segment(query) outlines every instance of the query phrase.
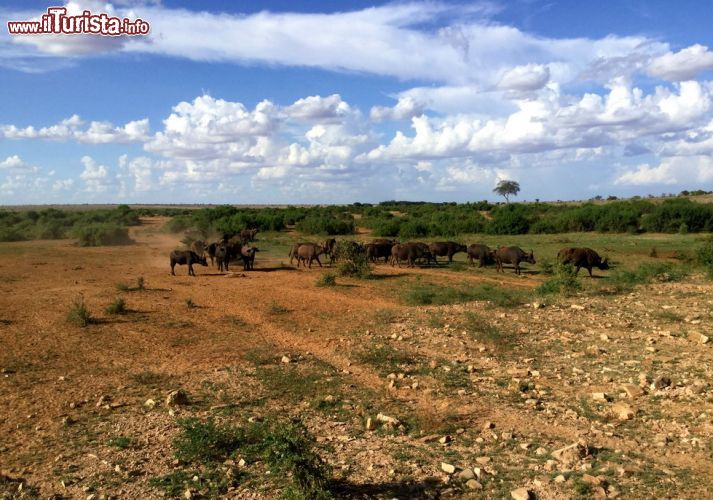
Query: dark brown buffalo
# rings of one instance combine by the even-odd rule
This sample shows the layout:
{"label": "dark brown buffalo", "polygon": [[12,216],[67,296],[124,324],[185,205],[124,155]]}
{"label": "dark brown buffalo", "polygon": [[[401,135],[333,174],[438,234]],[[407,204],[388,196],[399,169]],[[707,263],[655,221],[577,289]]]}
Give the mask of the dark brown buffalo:
{"label": "dark brown buffalo", "polygon": [[240,232],[240,237],[243,242],[247,242],[254,241],[256,236],[256,234],[260,231],[257,229],[245,229]]}
{"label": "dark brown buffalo", "polygon": [[467,250],[466,246],[452,241],[445,242],[433,242],[428,245],[431,254],[436,262],[438,256],[448,256],[448,262],[451,263],[453,259],[453,254],[460,252],[466,252]]}
{"label": "dark brown buffalo", "polygon": [[214,242],[207,245],[206,249],[209,257],[211,261],[211,265],[215,265],[215,259],[217,247],[218,247],[220,243],[216,242]]}
{"label": "dark brown buffalo", "polygon": [[517,275],[521,274],[520,263],[525,262],[532,264],[536,263],[533,251],[529,253],[524,252],[521,248],[514,246],[510,247],[500,247],[495,252],[496,270],[504,272],[503,267],[503,263],[513,264]]}
{"label": "dark brown buffalo", "polygon": [[431,261],[431,256],[427,246],[424,249],[424,244],[414,243],[406,243],[404,244],[398,244],[393,246],[391,250],[391,265],[397,264],[399,268],[402,260],[407,261],[409,267],[415,267],[415,264],[418,259],[427,259],[427,261]]}
{"label": "dark brown buffalo", "polygon": [[395,243],[390,240],[376,240],[373,242],[369,243],[364,246],[367,258],[371,262],[376,262],[378,259],[383,258],[385,263],[388,262],[391,255],[391,249]]}
{"label": "dark brown buffalo", "polygon": [[557,260],[561,262],[563,262],[570,259],[573,252],[573,251],[577,249],[573,247],[567,247],[560,249],[557,256]]}
{"label": "dark brown buffalo", "polygon": [[323,246],[314,244],[301,244],[297,249],[296,255],[297,257],[297,267],[299,267],[301,263],[311,268],[312,263],[315,259],[322,268],[321,262],[318,256],[326,252]]}
{"label": "dark brown buffalo", "polygon": [[336,258],[335,253],[336,246],[337,242],[335,238],[329,238],[324,242],[323,246],[325,249],[325,254],[329,256],[330,260],[330,264],[333,264]]}
{"label": "dark brown buffalo", "polygon": [[230,247],[225,243],[220,243],[216,245],[215,255],[215,259],[220,272],[229,271],[229,264],[232,256],[231,255]]}
{"label": "dark brown buffalo", "polygon": [[562,248],[558,254],[558,260],[564,264],[570,264],[576,267],[576,276],[582,267],[588,270],[589,276],[592,277],[592,268],[596,267],[602,270],[609,270],[608,259],[602,260],[596,251],[590,248],[583,247],[581,248]]}
{"label": "dark brown buffalo", "polygon": [[259,250],[257,247],[245,245],[240,250],[244,266],[244,270],[247,271],[252,270],[254,265],[255,255]]}
{"label": "dark brown buffalo", "polygon": [[468,261],[470,265],[474,265],[474,260],[479,260],[479,267],[483,267],[486,265],[495,261],[495,251],[491,249],[486,245],[482,244],[470,244],[467,249]]}
{"label": "dark brown buffalo", "polygon": [[196,276],[193,268],[193,264],[199,264],[207,267],[207,262],[205,257],[202,257],[190,250],[175,250],[170,253],[170,258],[171,274],[175,276],[175,265],[188,265],[188,276]]}

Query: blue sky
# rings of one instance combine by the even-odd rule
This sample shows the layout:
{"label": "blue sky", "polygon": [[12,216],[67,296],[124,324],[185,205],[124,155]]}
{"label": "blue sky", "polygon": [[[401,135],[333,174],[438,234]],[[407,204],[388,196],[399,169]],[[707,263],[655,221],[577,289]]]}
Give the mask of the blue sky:
{"label": "blue sky", "polygon": [[706,20],[713,18],[711,2],[610,0],[598,2],[520,0],[504,2],[261,2],[93,1],[68,2],[69,12],[85,9],[149,21],[153,29],[148,37],[108,38],[87,35],[18,37],[5,33],[5,21],[31,19],[58,2],[12,1],[0,5],[0,85],[0,204],[129,202],[216,203],[320,203],[375,202],[387,199],[450,201],[494,199],[492,188],[502,178],[520,181],[522,199],[581,199],[596,196],[674,193],[684,189],[713,189],[713,38]]}

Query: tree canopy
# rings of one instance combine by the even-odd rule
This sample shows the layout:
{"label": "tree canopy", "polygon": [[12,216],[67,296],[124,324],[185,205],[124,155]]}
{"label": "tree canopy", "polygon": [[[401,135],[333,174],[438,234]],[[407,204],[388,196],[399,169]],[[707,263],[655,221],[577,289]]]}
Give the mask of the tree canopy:
{"label": "tree canopy", "polygon": [[493,190],[496,193],[501,196],[505,197],[507,203],[509,203],[509,197],[512,195],[516,196],[520,190],[520,187],[518,182],[510,180],[501,180],[498,184]]}

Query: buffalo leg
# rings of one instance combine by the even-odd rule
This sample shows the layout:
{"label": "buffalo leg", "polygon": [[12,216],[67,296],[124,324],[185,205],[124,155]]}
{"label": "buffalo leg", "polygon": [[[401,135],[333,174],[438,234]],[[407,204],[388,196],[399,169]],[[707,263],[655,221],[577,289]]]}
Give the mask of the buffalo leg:
{"label": "buffalo leg", "polygon": [[189,276],[195,276],[192,265],[191,263],[188,263],[188,266]]}
{"label": "buffalo leg", "polygon": [[582,267],[578,265],[577,267],[576,265],[576,269],[575,276],[578,276],[579,270],[580,272],[580,267]]}
{"label": "buffalo leg", "polygon": [[318,256],[315,256],[315,258],[318,263],[320,267],[323,267],[320,260]]}

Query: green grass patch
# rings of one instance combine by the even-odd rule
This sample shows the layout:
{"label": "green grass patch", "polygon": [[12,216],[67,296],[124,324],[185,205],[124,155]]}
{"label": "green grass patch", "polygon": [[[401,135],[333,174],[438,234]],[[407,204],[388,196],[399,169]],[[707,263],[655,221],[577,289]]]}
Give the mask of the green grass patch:
{"label": "green grass patch", "polygon": [[160,373],[151,371],[144,371],[129,375],[131,380],[138,384],[142,385],[151,386],[158,386],[166,383],[170,378],[170,376],[164,373]]}
{"label": "green grass patch", "polygon": [[111,438],[107,442],[108,446],[122,450],[130,448],[134,445],[134,441],[130,437],[124,436],[116,436]]}
{"label": "green grass patch", "polygon": [[354,357],[358,362],[370,365],[381,370],[382,374],[386,374],[400,370],[403,371],[408,371],[409,367],[414,367],[421,363],[422,357],[415,353],[411,353],[395,349],[389,345],[371,345],[364,349],[355,353]]}
{"label": "green grass patch", "polygon": [[316,281],[316,286],[321,287],[333,287],[337,285],[336,279],[336,275],[331,272],[325,272],[318,277]]}
{"label": "green grass patch", "polygon": [[555,263],[551,268],[552,277],[537,287],[535,293],[542,296],[547,295],[558,294],[568,296],[582,289],[582,284],[577,280],[576,272],[573,266],[568,264]]}
{"label": "green grass patch", "polygon": [[106,313],[112,315],[119,315],[127,313],[126,304],[124,298],[118,297],[104,309]]}
{"label": "green grass patch", "polygon": [[643,262],[636,269],[628,270],[618,270],[613,272],[610,277],[608,286],[605,285],[602,291],[626,292],[631,290],[637,285],[649,284],[653,282],[673,282],[680,281],[688,275],[688,271],[681,266],[668,262]]}
{"label": "green grass patch", "polygon": [[472,312],[466,312],[464,318],[462,326],[474,339],[487,344],[493,348],[500,351],[509,351],[515,346],[517,338],[515,334],[510,331],[504,331],[477,314]]}
{"label": "green grass patch", "polygon": [[83,296],[80,295],[79,297],[75,298],[71,305],[66,317],[67,321],[75,326],[84,327],[88,326],[92,321],[93,319],[90,312],[85,304]]}
{"label": "green grass patch", "polygon": [[[181,431],[174,441],[176,457],[185,462],[214,466],[229,458],[234,458],[240,455],[249,462],[263,461],[270,470],[270,480],[275,482],[285,498],[323,499],[332,498],[329,488],[328,468],[316,452],[314,439],[301,422],[285,421],[278,419],[263,423],[254,423],[242,428],[226,423],[217,423],[211,419],[204,421],[192,418],[179,421]],[[163,482],[162,486],[174,488],[178,484],[183,484],[187,476],[179,475]],[[260,481],[264,481],[266,476],[262,476]]]}

